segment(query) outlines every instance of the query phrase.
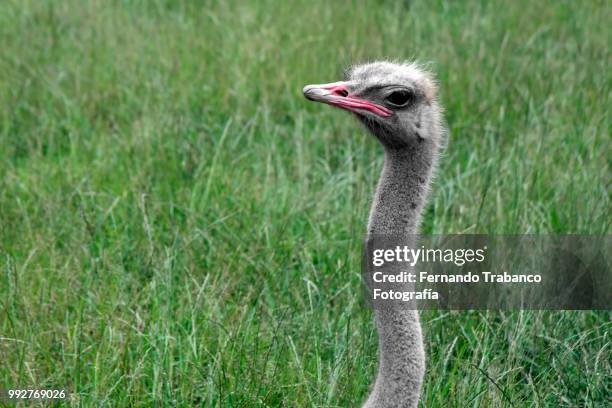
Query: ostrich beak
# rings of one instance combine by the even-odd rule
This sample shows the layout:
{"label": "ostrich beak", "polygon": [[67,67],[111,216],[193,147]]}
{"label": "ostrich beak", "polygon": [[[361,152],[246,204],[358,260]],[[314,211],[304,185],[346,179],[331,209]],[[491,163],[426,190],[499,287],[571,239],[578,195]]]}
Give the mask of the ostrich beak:
{"label": "ostrich beak", "polygon": [[334,82],[336,83],[308,85],[303,88],[303,93],[306,98],[312,101],[320,102],[356,113],[361,114],[365,111],[369,112],[381,117],[388,117],[392,115],[392,111],[385,107],[362,99],[351,96],[349,90],[350,82]]}

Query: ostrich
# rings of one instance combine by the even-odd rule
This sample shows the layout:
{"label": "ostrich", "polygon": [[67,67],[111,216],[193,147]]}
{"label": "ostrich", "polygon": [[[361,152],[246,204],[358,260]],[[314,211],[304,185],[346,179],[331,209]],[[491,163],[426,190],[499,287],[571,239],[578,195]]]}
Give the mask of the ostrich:
{"label": "ostrich", "polygon": [[[384,154],[384,163],[371,208],[367,230],[368,235],[391,235],[414,236],[417,232],[432,173],[445,131],[442,125],[441,109],[436,100],[436,85],[430,74],[414,63],[374,62],[354,67],[349,70],[346,81],[316,85],[306,85],[303,90],[304,96],[311,101],[320,102],[350,111],[358,118],[383,146]],[[384,309],[374,308],[374,317],[379,339],[379,359],[377,376],[364,408],[417,407],[425,366],[425,356],[418,312],[396,304]]]}

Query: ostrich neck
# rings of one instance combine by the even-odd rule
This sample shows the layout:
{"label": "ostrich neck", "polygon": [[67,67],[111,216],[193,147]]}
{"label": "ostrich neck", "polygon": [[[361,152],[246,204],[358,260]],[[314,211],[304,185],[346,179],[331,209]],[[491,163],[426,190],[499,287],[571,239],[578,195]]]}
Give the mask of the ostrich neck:
{"label": "ostrich neck", "polygon": [[[418,312],[395,305],[384,310],[374,309],[375,320],[379,341],[379,355],[378,372],[374,386],[363,408],[417,407],[425,368],[425,358]],[[435,146],[431,146],[429,141],[424,140],[402,150],[386,150],[383,168],[377,188],[369,219],[368,233],[372,235],[402,235],[409,239],[411,234],[416,234],[420,221],[420,216],[425,200],[435,156]],[[394,290],[410,290],[406,284],[395,284]]]}
{"label": "ostrich neck", "polygon": [[435,156],[435,151],[428,141],[423,141],[401,150],[385,150],[385,157],[382,171],[378,184],[369,218],[368,233],[380,235],[397,235],[416,234],[420,221],[420,216],[426,197],[427,191]]}

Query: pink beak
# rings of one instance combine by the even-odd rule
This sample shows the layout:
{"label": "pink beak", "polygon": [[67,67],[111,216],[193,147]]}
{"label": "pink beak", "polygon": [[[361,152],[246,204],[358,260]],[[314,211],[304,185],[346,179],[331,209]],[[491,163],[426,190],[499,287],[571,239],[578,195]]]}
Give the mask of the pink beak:
{"label": "pink beak", "polygon": [[392,111],[386,107],[361,99],[352,96],[349,92],[349,82],[335,82],[335,83],[312,85],[308,85],[303,88],[303,93],[306,98],[313,101],[321,102],[347,110],[356,113],[362,113],[366,111],[381,117],[388,117],[392,115]]}

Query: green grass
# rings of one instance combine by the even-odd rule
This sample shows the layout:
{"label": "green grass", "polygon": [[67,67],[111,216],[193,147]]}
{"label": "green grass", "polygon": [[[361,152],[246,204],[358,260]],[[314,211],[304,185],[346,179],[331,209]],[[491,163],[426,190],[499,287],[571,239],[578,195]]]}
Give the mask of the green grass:
{"label": "green grass", "polygon": [[[438,76],[451,135],[425,214],[424,233],[610,233],[610,178],[611,6],[606,1],[512,2],[371,1],[339,2],[54,1],[14,0],[0,3],[0,386],[66,386],[74,393],[73,406],[223,406],[356,406],[365,397],[376,366],[376,337],[369,312],[361,303],[359,247],[370,199],[382,160],[380,148],[347,114],[305,101],[299,92],[304,84],[337,80],[346,64],[378,58],[416,58],[429,63]],[[604,407],[612,394],[609,312],[430,312],[422,314],[428,360],[422,407]]]}

